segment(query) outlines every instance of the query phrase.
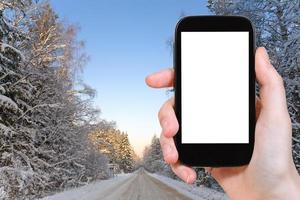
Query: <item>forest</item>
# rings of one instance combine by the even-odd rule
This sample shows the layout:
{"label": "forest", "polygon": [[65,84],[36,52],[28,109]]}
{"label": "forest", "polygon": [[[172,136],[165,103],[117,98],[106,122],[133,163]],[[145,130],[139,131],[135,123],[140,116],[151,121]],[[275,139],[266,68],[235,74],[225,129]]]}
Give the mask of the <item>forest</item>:
{"label": "forest", "polygon": [[0,2],[0,199],[32,199],[68,188],[86,184],[97,179],[106,179],[113,175],[109,168],[109,164],[117,166],[113,173],[133,171],[135,155],[129,143],[127,134],[115,129],[115,122],[109,122],[100,118],[100,110],[93,106],[92,101],[95,95],[95,90],[86,84],[79,78],[88,58],[84,51],[84,43],[77,40],[78,27],[61,21],[48,2],[34,2],[30,0],[6,0]]}

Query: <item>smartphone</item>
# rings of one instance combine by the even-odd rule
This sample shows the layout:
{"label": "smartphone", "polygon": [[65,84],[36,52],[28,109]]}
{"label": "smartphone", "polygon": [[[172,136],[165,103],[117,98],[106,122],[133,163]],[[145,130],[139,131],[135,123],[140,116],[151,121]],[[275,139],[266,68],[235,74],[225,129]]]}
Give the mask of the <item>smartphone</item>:
{"label": "smartphone", "polygon": [[255,118],[255,91],[254,46],[254,32],[251,23],[247,18],[239,16],[188,16],[180,20],[177,24],[175,32],[174,57],[175,83],[174,81],[175,97],[175,111],[179,124],[179,130],[175,137],[176,146],[178,150],[180,162],[190,166],[211,166],[215,167],[228,166],[238,166],[248,164],[252,155],[254,144]]}

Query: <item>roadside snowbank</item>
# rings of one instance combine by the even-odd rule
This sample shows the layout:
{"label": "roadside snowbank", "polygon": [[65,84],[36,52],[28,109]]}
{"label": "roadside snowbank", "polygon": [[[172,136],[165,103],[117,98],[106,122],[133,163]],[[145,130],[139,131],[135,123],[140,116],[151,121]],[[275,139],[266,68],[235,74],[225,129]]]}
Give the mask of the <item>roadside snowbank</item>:
{"label": "roadside snowbank", "polygon": [[226,194],[217,191],[203,186],[198,187],[194,185],[189,185],[183,182],[178,181],[161,175],[148,173],[148,174],[154,178],[155,178],[169,186],[175,189],[179,192],[186,196],[191,198],[194,200],[204,200],[202,199],[209,200],[229,200],[229,199]]}
{"label": "roadside snowbank", "polygon": [[132,174],[120,174],[115,177],[107,180],[103,180],[97,181],[81,187],[75,188],[58,193],[51,196],[47,196],[39,200],[88,200],[96,198],[101,192],[106,190],[111,187],[122,182],[126,181]]}

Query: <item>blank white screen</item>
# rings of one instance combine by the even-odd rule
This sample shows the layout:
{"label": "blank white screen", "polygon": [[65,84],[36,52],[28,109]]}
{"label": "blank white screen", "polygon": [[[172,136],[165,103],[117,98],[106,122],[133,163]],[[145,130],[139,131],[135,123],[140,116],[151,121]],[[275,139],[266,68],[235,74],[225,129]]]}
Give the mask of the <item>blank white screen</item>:
{"label": "blank white screen", "polygon": [[248,118],[249,112],[249,66],[249,59],[248,32],[181,32],[181,69],[182,75],[181,79],[182,103],[182,143],[248,143],[249,122]]}

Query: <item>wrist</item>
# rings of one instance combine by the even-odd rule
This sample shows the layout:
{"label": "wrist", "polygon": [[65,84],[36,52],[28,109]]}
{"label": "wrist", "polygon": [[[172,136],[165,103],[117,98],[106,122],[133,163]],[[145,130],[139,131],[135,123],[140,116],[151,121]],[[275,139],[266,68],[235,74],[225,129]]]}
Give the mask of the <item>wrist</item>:
{"label": "wrist", "polygon": [[300,177],[296,169],[296,168],[290,171],[292,172],[290,173],[280,181],[280,185],[277,186],[279,187],[275,187],[273,191],[269,193],[270,194],[266,197],[260,198],[258,199],[271,200],[286,200],[284,199],[291,200],[295,200],[299,199],[300,195]]}
{"label": "wrist", "polygon": [[[265,188],[258,186],[260,184],[251,184],[246,187],[242,188],[239,188],[239,192],[231,187],[229,188],[224,188],[225,191],[231,200],[249,199],[250,200],[299,200],[300,194],[300,176],[297,171],[295,167],[283,176],[279,177],[277,177],[273,182],[278,184],[273,185],[269,185]],[[255,188],[257,189],[252,189]]]}
{"label": "wrist", "polygon": [[290,199],[299,199],[300,195],[300,176],[296,168],[295,169],[293,175],[292,173],[291,182],[291,191],[295,191],[292,193],[294,194],[293,198]]}

